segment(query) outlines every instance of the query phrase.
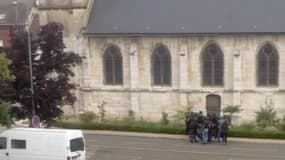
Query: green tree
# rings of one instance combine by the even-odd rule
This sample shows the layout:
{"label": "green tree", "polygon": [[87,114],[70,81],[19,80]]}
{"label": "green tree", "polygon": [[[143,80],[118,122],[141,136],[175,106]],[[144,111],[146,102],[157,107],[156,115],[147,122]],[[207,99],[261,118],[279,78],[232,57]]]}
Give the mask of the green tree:
{"label": "green tree", "polygon": [[32,36],[31,46],[32,56],[34,94],[33,96],[30,88],[29,58],[27,34],[24,30],[16,30],[11,33],[11,46],[6,49],[7,56],[12,60],[11,71],[16,77],[14,81],[9,83],[1,83],[2,91],[0,91],[0,98],[10,101],[13,104],[20,104],[12,108],[13,117],[21,119],[26,117],[31,118],[33,111],[31,103],[32,101],[32,97],[34,97],[35,109],[35,113],[40,116],[41,120],[49,125],[50,125],[53,120],[63,114],[62,106],[67,105],[72,105],[76,100],[75,96],[72,92],[72,90],[76,89],[76,85],[70,81],[70,78],[74,76],[73,68],[82,62],[82,57],[75,53],[65,51],[65,45],[63,42],[63,24],[53,22],[42,26],[40,31],[36,36]]}
{"label": "green tree", "polygon": [[[4,53],[0,53],[0,82],[7,81],[11,81],[15,78],[14,77],[11,73],[9,69],[9,64],[10,66],[11,62],[6,56]],[[10,113],[11,105],[8,103],[0,100],[0,124],[5,125],[5,126],[10,127],[11,123],[12,122]]]}
{"label": "green tree", "polygon": [[12,105],[6,102],[0,101],[0,124],[4,125],[8,127],[10,127],[12,123],[10,112],[11,106]]}
{"label": "green tree", "polygon": [[0,52],[0,80],[13,80],[14,78],[13,74],[12,76],[10,69],[9,71],[9,65],[11,64],[11,60],[8,59],[5,54]]}

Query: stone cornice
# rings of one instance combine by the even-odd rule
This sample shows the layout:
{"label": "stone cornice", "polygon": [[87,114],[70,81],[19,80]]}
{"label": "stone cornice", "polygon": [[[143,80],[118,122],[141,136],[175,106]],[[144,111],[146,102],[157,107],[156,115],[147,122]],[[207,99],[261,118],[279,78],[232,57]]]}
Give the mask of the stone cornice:
{"label": "stone cornice", "polygon": [[61,2],[58,2],[58,0],[42,0],[38,2],[40,3],[39,4],[37,8],[40,10],[57,10],[62,9],[62,10],[79,9],[85,9],[89,0],[65,0]]}
{"label": "stone cornice", "polygon": [[145,89],[141,88],[133,89],[129,90],[131,89],[121,86],[116,86],[112,87],[82,87],[81,86],[80,91],[87,92],[99,91],[112,92],[145,92],[164,93],[171,92],[190,93],[213,93],[211,94],[220,93],[239,93],[243,94],[248,93],[260,93],[264,94],[269,93],[284,93],[285,91],[285,89],[274,89],[265,91],[263,90],[253,90],[248,89],[244,90],[222,89],[215,89],[217,90],[211,89],[186,89],[170,88],[166,87]]}

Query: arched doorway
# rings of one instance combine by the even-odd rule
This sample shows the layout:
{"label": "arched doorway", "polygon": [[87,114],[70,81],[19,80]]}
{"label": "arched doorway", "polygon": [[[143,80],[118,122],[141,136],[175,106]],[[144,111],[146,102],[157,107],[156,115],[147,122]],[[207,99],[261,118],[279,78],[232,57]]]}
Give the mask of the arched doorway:
{"label": "arched doorway", "polygon": [[217,95],[208,95],[206,98],[206,104],[207,114],[214,115],[212,114],[217,114],[215,115],[220,116],[221,110],[221,97]]}

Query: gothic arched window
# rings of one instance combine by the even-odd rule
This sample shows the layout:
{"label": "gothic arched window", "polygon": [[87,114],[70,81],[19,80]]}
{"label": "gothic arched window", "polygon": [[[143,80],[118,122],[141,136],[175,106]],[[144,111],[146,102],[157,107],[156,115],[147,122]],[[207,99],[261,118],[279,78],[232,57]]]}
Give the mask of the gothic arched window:
{"label": "gothic arched window", "polygon": [[152,70],[153,84],[156,85],[171,85],[171,58],[170,53],[166,46],[162,45],[160,45],[156,47],[152,54],[151,61],[152,59]]}
{"label": "gothic arched window", "polygon": [[120,50],[117,46],[113,45],[110,45],[105,51],[103,56],[104,74],[104,83],[108,85],[119,85],[123,84],[123,80],[122,61],[122,56]]}
{"label": "gothic arched window", "polygon": [[276,49],[270,44],[265,44],[260,50],[257,57],[258,61],[257,68],[258,85],[261,86],[271,86],[278,85],[278,77],[279,57]]}
{"label": "gothic arched window", "polygon": [[202,79],[203,85],[210,86],[222,86],[224,82],[224,65],[223,54],[220,48],[215,44],[209,44],[206,48],[202,54],[202,72],[203,70],[202,77],[203,75]]}

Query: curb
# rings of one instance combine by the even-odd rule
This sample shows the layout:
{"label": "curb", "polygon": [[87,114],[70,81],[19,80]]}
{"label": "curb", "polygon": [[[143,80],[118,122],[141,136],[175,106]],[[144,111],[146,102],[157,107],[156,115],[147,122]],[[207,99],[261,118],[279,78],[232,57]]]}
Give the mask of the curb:
{"label": "curb", "polygon": [[[188,140],[188,136],[186,135],[180,135],[162,134],[149,133],[133,132],[114,131],[100,130],[83,130],[83,133],[87,135],[97,135],[116,136],[123,136],[138,137],[157,138],[164,138],[175,139]],[[285,140],[264,139],[260,139],[242,138],[233,138],[229,137],[228,141],[233,142],[251,143],[268,144],[285,144]]]}
{"label": "curb", "polygon": [[157,138],[162,138],[179,139],[187,139],[187,136],[185,135],[180,135],[162,134],[149,133],[137,132],[131,132],[117,131],[99,130],[83,130],[83,133],[86,134],[103,135],[121,136],[125,136],[138,137]]}

